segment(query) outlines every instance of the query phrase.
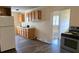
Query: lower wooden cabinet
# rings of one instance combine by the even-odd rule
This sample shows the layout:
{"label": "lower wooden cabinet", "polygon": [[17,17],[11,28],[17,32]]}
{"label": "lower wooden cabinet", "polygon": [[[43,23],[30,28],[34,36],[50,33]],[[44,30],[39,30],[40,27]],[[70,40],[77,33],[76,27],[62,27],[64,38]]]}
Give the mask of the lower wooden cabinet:
{"label": "lower wooden cabinet", "polygon": [[19,32],[19,28],[16,28],[16,33],[18,36]]}
{"label": "lower wooden cabinet", "polygon": [[35,28],[16,28],[16,34],[28,39],[34,39],[35,37]]}
{"label": "lower wooden cabinet", "polygon": [[35,28],[29,28],[27,31],[27,37],[28,39],[32,39],[35,38]]}
{"label": "lower wooden cabinet", "polygon": [[25,38],[27,38],[27,32],[28,34],[27,29],[22,29],[22,36]]}

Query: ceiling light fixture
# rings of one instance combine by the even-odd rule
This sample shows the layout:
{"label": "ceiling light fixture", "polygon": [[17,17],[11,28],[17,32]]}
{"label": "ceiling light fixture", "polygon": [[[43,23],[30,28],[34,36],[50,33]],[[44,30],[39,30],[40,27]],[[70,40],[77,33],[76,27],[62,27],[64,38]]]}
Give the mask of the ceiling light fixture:
{"label": "ceiling light fixture", "polygon": [[19,11],[19,9],[16,9],[16,11]]}

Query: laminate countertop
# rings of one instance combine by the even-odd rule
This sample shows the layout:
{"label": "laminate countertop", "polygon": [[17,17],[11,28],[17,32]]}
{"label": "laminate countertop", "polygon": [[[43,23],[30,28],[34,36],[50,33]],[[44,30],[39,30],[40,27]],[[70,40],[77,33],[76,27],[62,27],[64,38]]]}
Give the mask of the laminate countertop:
{"label": "laminate countertop", "polygon": [[31,29],[32,28],[33,29],[35,27],[28,27],[30,28],[26,27],[23,27],[17,26],[17,28],[26,29]]}

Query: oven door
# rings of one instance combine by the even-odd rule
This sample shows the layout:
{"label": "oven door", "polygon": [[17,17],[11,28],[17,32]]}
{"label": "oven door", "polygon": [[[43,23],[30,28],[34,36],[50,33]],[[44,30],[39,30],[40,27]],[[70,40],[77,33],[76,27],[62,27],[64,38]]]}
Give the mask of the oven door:
{"label": "oven door", "polygon": [[66,50],[72,52],[76,52],[74,53],[79,52],[79,40],[71,38],[65,37],[61,37],[61,48],[65,49]]}

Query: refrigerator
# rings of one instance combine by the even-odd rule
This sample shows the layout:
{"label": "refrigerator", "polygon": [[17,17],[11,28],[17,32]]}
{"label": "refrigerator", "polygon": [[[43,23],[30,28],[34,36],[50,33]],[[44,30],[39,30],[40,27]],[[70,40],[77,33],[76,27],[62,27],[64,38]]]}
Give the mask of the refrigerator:
{"label": "refrigerator", "polygon": [[13,16],[0,16],[0,50],[1,52],[4,51],[15,48],[15,33],[14,20]]}

